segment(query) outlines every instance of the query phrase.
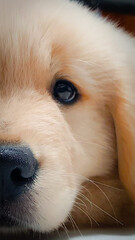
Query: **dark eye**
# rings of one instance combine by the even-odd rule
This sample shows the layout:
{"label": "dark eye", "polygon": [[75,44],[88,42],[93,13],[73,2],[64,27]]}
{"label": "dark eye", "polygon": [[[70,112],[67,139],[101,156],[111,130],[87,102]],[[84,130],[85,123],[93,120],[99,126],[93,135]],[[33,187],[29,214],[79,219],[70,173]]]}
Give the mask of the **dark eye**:
{"label": "dark eye", "polygon": [[56,100],[63,104],[71,104],[75,102],[77,99],[78,101],[79,94],[75,86],[70,82],[66,80],[58,80],[55,85],[53,89],[53,95]]}

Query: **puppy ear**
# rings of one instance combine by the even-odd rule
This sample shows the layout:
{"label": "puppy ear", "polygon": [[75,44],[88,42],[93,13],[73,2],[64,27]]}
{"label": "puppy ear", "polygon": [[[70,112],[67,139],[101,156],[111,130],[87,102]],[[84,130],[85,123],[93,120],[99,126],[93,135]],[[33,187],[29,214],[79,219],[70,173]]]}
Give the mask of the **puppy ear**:
{"label": "puppy ear", "polygon": [[[127,100],[132,97],[130,95],[126,96],[120,97],[117,96],[112,102],[111,100],[111,111],[114,121],[116,132],[117,145],[118,157],[118,162],[120,179],[127,190],[129,194],[135,203],[135,111],[132,102],[132,101]],[[118,94],[121,95],[123,94]]]}

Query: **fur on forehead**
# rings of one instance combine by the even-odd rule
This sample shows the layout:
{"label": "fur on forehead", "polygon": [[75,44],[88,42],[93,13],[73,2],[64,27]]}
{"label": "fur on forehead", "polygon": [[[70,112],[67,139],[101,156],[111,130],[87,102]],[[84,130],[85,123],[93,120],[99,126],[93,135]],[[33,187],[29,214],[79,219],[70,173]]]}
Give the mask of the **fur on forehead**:
{"label": "fur on forehead", "polygon": [[[91,91],[91,94],[99,93],[98,94],[99,99],[103,93],[103,86],[106,86],[106,94],[104,91],[104,98],[107,95],[112,93],[112,84],[117,86],[117,75],[122,78],[127,74],[126,67],[126,62],[131,60],[126,58],[128,57],[120,50],[124,48],[119,46],[119,42],[121,38],[121,45],[125,45],[127,49],[127,37],[129,42],[133,44],[133,40],[125,34],[121,35],[121,30],[115,34],[115,27],[110,27],[110,23],[104,24],[106,20],[96,16],[96,15],[80,4],[66,0],[54,0],[50,1],[46,0],[46,8],[41,6],[45,4],[43,0],[36,1],[28,0],[30,1],[11,0],[10,2],[6,0],[0,0],[0,20],[0,27],[1,31],[0,38],[0,56],[1,65],[0,74],[2,74],[6,86],[8,81],[17,83],[19,78],[19,84],[35,84],[37,88],[41,89],[46,87],[50,87],[50,83],[55,76],[68,78],[80,85],[83,86],[85,81],[87,85],[87,89]],[[117,69],[119,72],[119,62],[122,63],[123,70],[118,74]],[[9,80],[9,76],[13,77],[13,81]],[[100,84],[102,88],[99,87]]]}

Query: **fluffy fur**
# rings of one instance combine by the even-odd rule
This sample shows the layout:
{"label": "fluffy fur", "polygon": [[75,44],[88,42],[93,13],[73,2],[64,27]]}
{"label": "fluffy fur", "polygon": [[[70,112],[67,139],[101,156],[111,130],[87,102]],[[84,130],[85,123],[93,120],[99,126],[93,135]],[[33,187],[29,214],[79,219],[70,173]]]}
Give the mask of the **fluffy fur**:
{"label": "fluffy fur", "polygon": [[[134,97],[135,85],[135,40],[106,20],[90,11],[82,5],[65,0],[0,0],[0,134],[0,141],[6,143],[19,143],[30,147],[39,163],[40,167],[37,178],[29,191],[22,196],[15,202],[0,211],[8,211],[9,216],[25,230],[30,229],[35,231],[46,232],[51,231],[65,224],[69,225],[69,221],[78,226],[115,225],[131,225],[135,222],[134,207],[119,179],[119,170],[122,182],[128,190],[130,195],[134,199],[132,176],[133,162],[129,163],[134,146],[135,127],[135,101]],[[52,96],[52,89],[55,81],[61,77],[74,83],[81,95],[80,101],[70,106],[62,106],[55,101]]]}

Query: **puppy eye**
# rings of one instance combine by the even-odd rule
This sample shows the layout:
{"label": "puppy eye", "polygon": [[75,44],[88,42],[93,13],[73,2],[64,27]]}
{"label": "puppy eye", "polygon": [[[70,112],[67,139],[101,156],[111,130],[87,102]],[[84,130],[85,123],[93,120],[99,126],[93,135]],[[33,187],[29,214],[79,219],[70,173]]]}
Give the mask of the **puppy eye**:
{"label": "puppy eye", "polygon": [[79,94],[75,86],[70,82],[66,80],[58,80],[55,84],[54,88],[53,89],[53,95],[56,100],[63,104],[71,104],[77,101],[79,96]]}

